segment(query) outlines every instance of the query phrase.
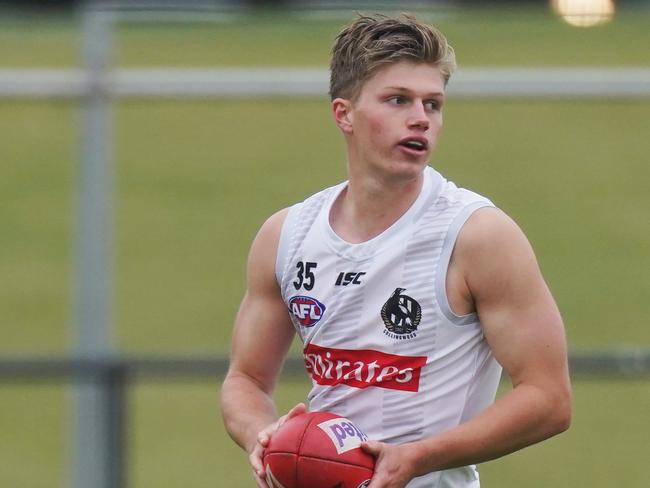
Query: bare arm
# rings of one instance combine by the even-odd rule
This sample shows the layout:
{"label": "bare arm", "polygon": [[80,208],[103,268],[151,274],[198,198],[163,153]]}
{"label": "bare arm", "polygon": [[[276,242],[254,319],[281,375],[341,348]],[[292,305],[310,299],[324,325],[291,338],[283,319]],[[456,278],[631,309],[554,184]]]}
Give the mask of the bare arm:
{"label": "bare arm", "polygon": [[499,457],[552,436],[568,428],[571,409],[571,398],[564,327],[557,307],[542,277],[532,250],[521,230],[503,213],[495,209],[481,209],[470,218],[460,234],[453,256],[453,264],[464,280],[462,287],[478,312],[486,338],[495,356],[512,380],[513,389],[476,417],[440,435],[402,446],[370,445],[377,455],[385,457],[385,475],[377,476],[369,488],[403,486],[412,477],[435,471],[482,462]]}
{"label": "bare arm", "polygon": [[222,386],[221,406],[226,429],[234,440],[249,453],[255,448],[258,433],[277,420],[278,416],[272,398],[272,394],[285,357],[295,334],[275,277],[275,265],[279,235],[287,212],[283,210],[274,215],[265,222],[252,244],[248,262],[247,277],[247,289],[237,316],[233,333],[230,367]]}

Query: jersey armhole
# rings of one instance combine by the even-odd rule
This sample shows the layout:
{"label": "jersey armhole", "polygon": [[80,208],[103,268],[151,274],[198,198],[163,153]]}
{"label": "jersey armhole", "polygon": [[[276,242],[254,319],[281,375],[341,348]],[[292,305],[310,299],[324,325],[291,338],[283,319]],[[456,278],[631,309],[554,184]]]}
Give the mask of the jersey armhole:
{"label": "jersey armhole", "polygon": [[282,288],[282,282],[286,265],[291,236],[293,235],[295,226],[297,221],[299,204],[294,204],[289,210],[283,223],[279,239],[275,267],[276,280],[281,290]]}
{"label": "jersey armhole", "polygon": [[449,303],[446,288],[447,275],[451,257],[459,234],[462,228],[471,215],[478,209],[488,207],[494,207],[494,204],[488,200],[480,200],[472,203],[463,208],[459,213],[452,221],[448,229],[443,245],[435,278],[435,291],[439,307],[444,315],[452,324],[460,326],[466,325],[478,322],[478,315],[474,313],[463,315],[458,315],[453,312]]}

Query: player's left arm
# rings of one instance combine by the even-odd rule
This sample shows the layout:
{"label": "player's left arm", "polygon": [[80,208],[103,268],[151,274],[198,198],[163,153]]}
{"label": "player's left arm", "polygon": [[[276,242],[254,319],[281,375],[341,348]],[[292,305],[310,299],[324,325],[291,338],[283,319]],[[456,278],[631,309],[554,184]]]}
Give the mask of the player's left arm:
{"label": "player's left arm", "polygon": [[435,471],[491,460],[538,442],[566,430],[569,426],[571,413],[571,393],[564,326],[556,304],[542,276],[530,244],[518,226],[502,212],[496,209],[480,209],[472,215],[461,231],[451,260],[464,278],[466,290],[479,315],[486,339],[496,358],[510,377],[513,388],[496,402],[474,418],[444,433],[420,441],[399,446],[371,443],[370,448],[378,458],[383,474],[376,475],[369,488],[402,487],[412,477]]}

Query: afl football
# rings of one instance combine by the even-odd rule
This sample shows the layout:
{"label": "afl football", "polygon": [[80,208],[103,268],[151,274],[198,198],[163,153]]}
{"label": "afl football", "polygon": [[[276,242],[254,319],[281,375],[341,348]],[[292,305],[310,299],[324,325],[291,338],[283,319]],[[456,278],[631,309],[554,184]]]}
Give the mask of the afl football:
{"label": "afl football", "polygon": [[365,434],[350,420],[330,412],[309,412],[289,419],[273,434],[263,456],[267,484],[272,488],[363,488],[368,485],[373,473],[375,458],[359,448],[362,441],[368,440]]}

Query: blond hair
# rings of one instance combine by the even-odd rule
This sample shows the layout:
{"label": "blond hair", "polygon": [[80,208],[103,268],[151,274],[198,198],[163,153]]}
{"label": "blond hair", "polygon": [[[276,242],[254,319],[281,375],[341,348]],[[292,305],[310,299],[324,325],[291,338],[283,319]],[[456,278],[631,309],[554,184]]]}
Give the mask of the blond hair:
{"label": "blond hair", "polygon": [[440,31],[418,20],[413,16],[406,14],[393,18],[378,14],[371,16],[360,16],[339,33],[333,46],[330,67],[330,95],[332,100],[339,97],[350,99],[355,99],[361,91],[361,87],[375,72],[379,68],[388,64],[404,60],[437,65],[446,85],[456,66],[454,50]]}

